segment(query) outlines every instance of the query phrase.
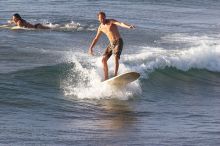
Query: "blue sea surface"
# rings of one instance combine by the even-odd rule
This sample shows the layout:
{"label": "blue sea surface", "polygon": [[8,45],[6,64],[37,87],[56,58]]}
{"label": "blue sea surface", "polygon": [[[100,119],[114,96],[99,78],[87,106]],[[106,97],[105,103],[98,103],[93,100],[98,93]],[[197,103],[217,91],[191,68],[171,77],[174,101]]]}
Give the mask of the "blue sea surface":
{"label": "blue sea surface", "polygon": [[[82,0],[0,0],[0,7],[0,145],[51,145],[55,146],[66,145],[110,145],[114,146],[135,145],[160,146],[220,146],[220,140],[220,2],[215,0],[141,0],[137,1],[129,0],[125,1],[121,0]],[[103,79],[102,61],[102,55],[109,42],[104,34],[100,39],[94,49],[95,56],[89,56],[87,52],[99,25],[96,14],[100,11],[104,11],[108,17],[137,26],[133,29],[118,28],[124,41],[124,46],[120,61],[119,74],[131,71],[140,72],[141,78],[122,89],[114,89],[100,83]],[[11,18],[14,13],[19,13],[23,19],[33,24],[41,23],[52,28],[48,30],[14,30],[4,27]],[[114,62],[113,57],[108,60],[110,77],[114,71]]]}

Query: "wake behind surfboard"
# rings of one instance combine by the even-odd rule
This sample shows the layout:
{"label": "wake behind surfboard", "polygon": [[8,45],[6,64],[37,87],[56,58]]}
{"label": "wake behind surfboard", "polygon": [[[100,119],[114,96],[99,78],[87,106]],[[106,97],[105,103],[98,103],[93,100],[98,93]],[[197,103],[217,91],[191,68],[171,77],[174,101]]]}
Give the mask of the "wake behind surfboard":
{"label": "wake behind surfboard", "polygon": [[140,74],[136,72],[128,72],[117,76],[104,81],[101,83],[105,84],[118,87],[124,86],[136,80],[140,77]]}

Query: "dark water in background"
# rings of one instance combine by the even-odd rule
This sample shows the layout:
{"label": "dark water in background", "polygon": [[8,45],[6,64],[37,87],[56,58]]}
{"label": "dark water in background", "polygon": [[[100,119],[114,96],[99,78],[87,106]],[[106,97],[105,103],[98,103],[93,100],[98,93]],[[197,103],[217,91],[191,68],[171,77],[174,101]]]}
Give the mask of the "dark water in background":
{"label": "dark water in background", "polygon": [[[73,0],[50,0],[46,1],[42,0],[0,0],[0,24],[4,25],[13,13],[17,12],[31,23],[42,23],[53,28],[52,30],[21,30],[13,31],[9,29],[0,28],[0,145],[141,145],[205,145],[216,146],[220,145],[220,44],[220,2],[214,0],[186,1],[179,0],[135,1],[103,1],[89,0],[85,1]],[[141,72],[141,78],[121,91],[112,91],[111,88],[101,86],[102,74],[101,55],[104,48],[108,43],[107,39],[104,35],[95,47],[96,57],[87,56],[87,50],[95,34],[98,23],[95,16],[99,10],[105,11],[108,17],[136,25],[136,30],[119,29],[125,42],[123,53],[121,57],[119,72],[136,71]],[[110,73],[112,74],[114,66],[113,60],[109,60]]]}

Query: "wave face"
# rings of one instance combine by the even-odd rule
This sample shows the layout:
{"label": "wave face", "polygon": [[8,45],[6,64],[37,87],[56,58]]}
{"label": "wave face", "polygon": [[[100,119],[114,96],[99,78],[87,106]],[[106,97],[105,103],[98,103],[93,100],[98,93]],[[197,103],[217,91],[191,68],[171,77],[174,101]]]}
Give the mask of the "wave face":
{"label": "wave face", "polygon": [[[141,94],[141,88],[146,88],[142,87],[140,81],[143,79],[148,79],[150,74],[153,74],[159,70],[170,70],[172,75],[172,68],[174,68],[178,71],[175,72],[181,71],[186,74],[192,70],[196,70],[198,74],[202,74],[206,71],[213,72],[218,74],[220,70],[220,47],[216,40],[212,40],[210,41],[208,37],[194,37],[183,35],[184,36],[177,34],[173,35],[164,37],[162,41],[173,41],[181,43],[181,41],[189,41],[194,42],[192,46],[187,48],[169,49],[149,47],[139,47],[139,52],[131,54],[126,54],[122,55],[122,59],[120,61],[120,67],[119,74],[125,72],[132,71],[136,71],[141,73],[141,79],[138,81],[131,84],[130,88],[125,90],[124,94],[116,93],[116,95],[120,95],[122,97],[128,97],[127,95],[133,96],[137,94],[135,93]],[[67,60],[75,65],[69,72],[69,76],[63,83],[63,87],[65,95],[74,95],[80,98],[99,98],[113,96],[112,92],[110,88],[103,87],[100,83],[103,77],[103,74],[101,61],[101,57],[94,57],[90,58],[85,54],[78,54],[68,55]],[[109,59],[109,71],[111,75],[114,70],[114,63],[112,59]]]}

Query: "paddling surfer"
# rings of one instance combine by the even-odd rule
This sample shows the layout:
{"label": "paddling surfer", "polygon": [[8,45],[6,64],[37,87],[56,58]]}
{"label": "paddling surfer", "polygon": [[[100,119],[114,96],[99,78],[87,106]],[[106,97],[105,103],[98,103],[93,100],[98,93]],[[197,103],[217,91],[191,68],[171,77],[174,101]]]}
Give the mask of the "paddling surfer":
{"label": "paddling surfer", "polygon": [[119,26],[130,29],[136,28],[132,25],[126,24],[113,19],[106,19],[106,16],[104,12],[99,12],[97,16],[100,23],[97,33],[90,46],[89,50],[89,54],[93,55],[93,48],[97,42],[103,32],[106,36],[107,36],[110,42],[105,51],[103,55],[102,61],[103,65],[104,75],[104,79],[107,80],[108,78],[108,66],[107,62],[113,53],[114,54],[115,68],[114,72],[114,76],[117,76],[119,65],[119,61],[120,57],[123,47],[123,41],[118,30],[117,26]]}
{"label": "paddling surfer", "polygon": [[39,23],[38,24],[34,24],[34,25],[28,22],[23,19],[22,19],[20,15],[16,13],[16,14],[13,15],[12,18],[9,22],[9,23],[14,24],[17,26],[22,27],[28,28],[43,29],[50,29],[50,28]]}

